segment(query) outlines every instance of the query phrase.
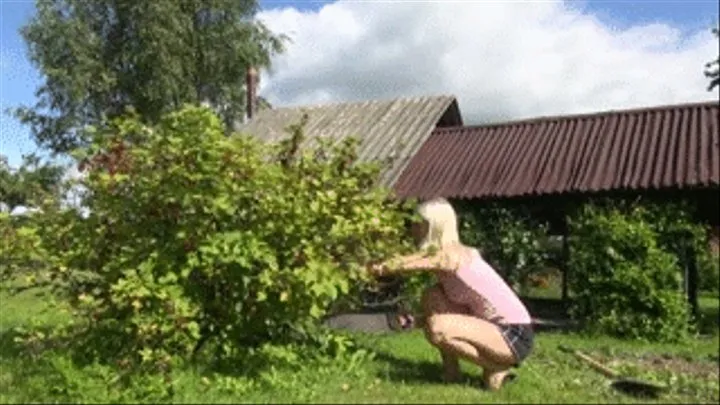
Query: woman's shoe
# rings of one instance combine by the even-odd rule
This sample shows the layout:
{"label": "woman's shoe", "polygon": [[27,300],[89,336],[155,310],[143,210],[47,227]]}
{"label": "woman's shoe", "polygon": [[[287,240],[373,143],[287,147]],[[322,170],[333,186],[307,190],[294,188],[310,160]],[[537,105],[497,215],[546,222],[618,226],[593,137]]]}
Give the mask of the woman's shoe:
{"label": "woman's shoe", "polygon": [[490,391],[498,391],[507,384],[512,382],[516,380],[517,375],[508,371],[501,371],[499,372],[495,372],[489,373],[485,372],[483,376],[483,388]]}

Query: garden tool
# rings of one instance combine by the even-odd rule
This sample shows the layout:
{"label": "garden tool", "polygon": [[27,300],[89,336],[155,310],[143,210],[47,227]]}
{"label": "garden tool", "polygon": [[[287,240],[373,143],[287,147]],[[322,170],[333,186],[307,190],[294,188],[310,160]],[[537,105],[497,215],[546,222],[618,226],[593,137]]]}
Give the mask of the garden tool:
{"label": "garden tool", "polygon": [[639,397],[646,397],[655,398],[659,397],[662,392],[666,391],[667,387],[665,386],[650,382],[636,379],[621,377],[619,373],[603,365],[591,357],[579,351],[560,344],[559,349],[564,352],[572,354],[589,365],[594,369],[612,380],[611,386],[615,389],[623,393]]}

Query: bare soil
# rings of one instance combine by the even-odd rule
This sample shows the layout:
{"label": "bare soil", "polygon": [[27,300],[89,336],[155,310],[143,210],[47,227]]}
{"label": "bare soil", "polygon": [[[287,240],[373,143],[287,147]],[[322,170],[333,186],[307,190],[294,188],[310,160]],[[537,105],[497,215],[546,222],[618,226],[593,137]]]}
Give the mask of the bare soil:
{"label": "bare soil", "polygon": [[644,370],[651,372],[668,371],[674,373],[684,374],[694,378],[703,379],[713,379],[717,380],[720,376],[720,362],[717,357],[704,359],[690,359],[683,357],[677,356],[650,354],[638,356],[629,354],[621,355],[612,358],[610,357],[596,354],[594,357],[599,361],[611,368],[618,368],[624,365],[630,364]]}

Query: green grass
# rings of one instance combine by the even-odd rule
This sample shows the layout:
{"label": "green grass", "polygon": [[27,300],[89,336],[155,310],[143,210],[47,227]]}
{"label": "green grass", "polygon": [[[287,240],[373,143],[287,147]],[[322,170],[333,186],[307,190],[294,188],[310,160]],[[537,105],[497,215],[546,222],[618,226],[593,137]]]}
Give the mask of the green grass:
{"label": "green grass", "polygon": [[698,298],[698,305],[700,309],[699,322],[699,328],[701,333],[706,334],[718,334],[720,330],[717,325],[720,324],[720,296],[716,293],[701,293]]}
{"label": "green grass", "polygon": [[[200,368],[182,370],[177,373],[175,402],[190,403],[326,403],[633,403],[648,402],[613,392],[606,379],[569,355],[557,350],[560,343],[587,351],[605,363],[633,376],[669,383],[672,390],[657,403],[709,403],[718,401],[718,334],[679,345],[647,344],[604,338],[585,338],[576,335],[556,333],[538,333],[536,351],[518,371],[518,380],[498,393],[485,392],[477,388],[479,370],[464,363],[467,378],[463,384],[445,385],[439,381],[440,368],[438,356],[418,332],[389,335],[364,336],[360,340],[376,355],[356,364],[346,361],[335,364],[308,364],[299,369],[271,368],[254,379],[241,376],[241,363],[233,372],[222,374],[205,371]],[[50,353],[33,360],[14,342],[12,328],[25,325],[35,314],[39,325],[51,324],[64,315],[58,313],[42,314],[49,298],[45,295],[26,292],[18,296],[0,295],[2,310],[0,318],[0,403],[37,402],[84,402],[137,401],[141,393],[114,390],[108,387],[104,368],[97,366],[78,367],[64,353]],[[718,300],[705,296],[702,301],[704,310],[717,321]]]}

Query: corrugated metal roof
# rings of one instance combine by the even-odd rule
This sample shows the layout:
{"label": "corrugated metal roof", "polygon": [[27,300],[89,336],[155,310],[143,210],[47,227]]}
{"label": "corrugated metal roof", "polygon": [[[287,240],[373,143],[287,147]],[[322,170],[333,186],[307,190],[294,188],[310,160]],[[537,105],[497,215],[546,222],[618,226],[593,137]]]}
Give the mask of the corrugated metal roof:
{"label": "corrugated metal roof", "polygon": [[437,129],[410,162],[395,185],[396,192],[400,197],[499,198],[579,192],[586,193],[616,190],[638,190],[699,187],[716,187],[720,184],[719,105],[716,101],[562,117],[548,117],[493,125]]}
{"label": "corrugated metal roof", "polygon": [[359,148],[360,159],[366,161],[385,160],[395,154],[395,164],[383,173],[382,184],[392,186],[410,159],[437,126],[450,126],[463,125],[455,97],[449,96],[430,96],[387,100],[378,100],[361,102],[281,108],[259,111],[251,121],[236,127],[237,131],[254,135],[266,141],[277,141],[289,136],[285,129],[292,124],[299,123],[304,113],[308,113],[308,121],[304,131],[309,141],[322,137],[332,137],[338,140],[352,136],[358,137],[361,141]]}

